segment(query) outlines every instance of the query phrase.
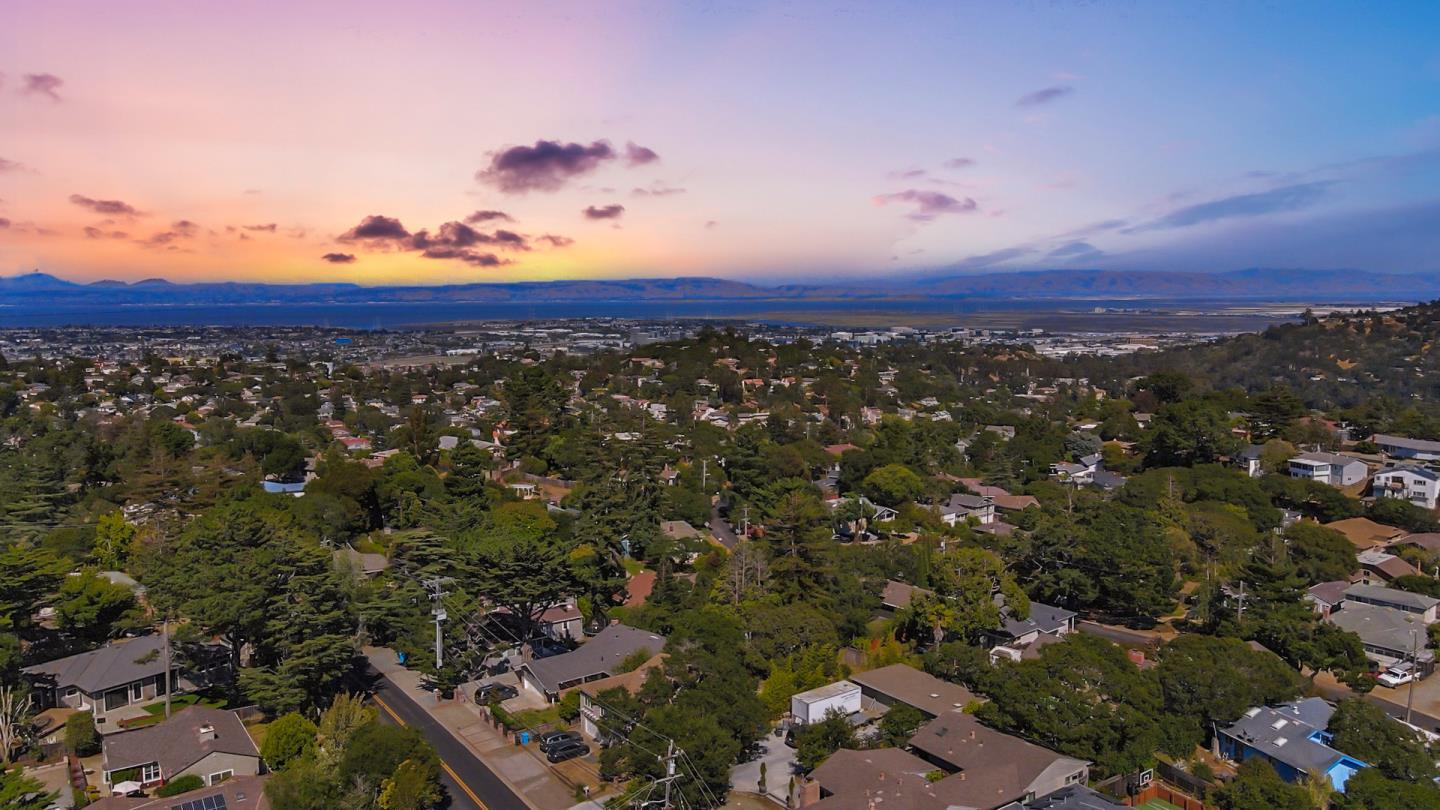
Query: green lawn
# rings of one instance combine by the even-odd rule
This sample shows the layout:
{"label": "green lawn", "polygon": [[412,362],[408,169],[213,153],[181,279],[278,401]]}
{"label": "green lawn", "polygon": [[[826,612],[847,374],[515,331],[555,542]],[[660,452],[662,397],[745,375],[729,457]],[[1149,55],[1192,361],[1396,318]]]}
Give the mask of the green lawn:
{"label": "green lawn", "polygon": [[[172,697],[171,702],[172,713],[189,706],[197,704],[213,708],[227,708],[227,701],[222,698],[205,697],[197,694],[185,694]],[[144,706],[143,710],[152,715],[162,716],[165,710],[165,704],[164,699]]]}
{"label": "green lawn", "polygon": [[1181,810],[1177,806],[1158,798],[1154,798],[1138,806],[1136,810]]}

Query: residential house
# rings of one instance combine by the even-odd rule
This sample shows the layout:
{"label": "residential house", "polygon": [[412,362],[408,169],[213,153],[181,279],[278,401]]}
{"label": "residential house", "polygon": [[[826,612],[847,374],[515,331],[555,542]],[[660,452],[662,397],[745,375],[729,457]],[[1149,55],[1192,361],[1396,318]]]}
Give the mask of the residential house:
{"label": "residential house", "polygon": [[1251,444],[1245,447],[1234,459],[1234,464],[1252,478],[1258,477],[1263,473],[1261,457],[1263,446]]}
{"label": "residential house", "polygon": [[1339,610],[1333,610],[1328,618],[1329,622],[1360,637],[1368,658],[1383,668],[1405,660],[1414,659],[1421,674],[1431,672],[1434,664],[1434,651],[1426,648],[1427,638],[1427,625],[1422,615],[1390,607],[1383,607],[1354,601],[1348,595]]}
{"label": "residential house", "polygon": [[[1007,801],[1022,801],[1049,794],[1068,785],[1083,784],[1088,780],[1088,762],[1062,755],[1021,739],[985,726],[971,714],[960,712],[945,712],[921,727],[909,741],[910,748],[917,756],[949,774],[960,776],[962,783],[968,783],[982,806],[1000,805]],[[986,789],[983,793],[979,789],[982,783]]]}
{"label": "residential house", "polygon": [[981,700],[963,686],[936,677],[906,664],[894,664],[888,666],[853,674],[848,679],[860,687],[862,695],[868,701],[889,708],[901,703],[918,710],[929,719],[946,712],[964,710],[966,706]]}
{"label": "residential house", "polygon": [[606,745],[617,740],[624,739],[628,730],[623,721],[607,717],[608,708],[600,697],[604,692],[620,687],[633,694],[639,692],[652,669],[663,664],[665,657],[663,653],[658,653],[634,670],[593,681],[579,687],[581,731],[589,738]]}
{"label": "residential house", "polygon": [[995,522],[995,504],[989,497],[964,493],[953,493],[939,508],[941,520],[949,526],[972,521],[981,525]]}
{"label": "residential house", "polygon": [[1375,476],[1372,482],[1372,495],[1378,498],[1384,497],[1404,500],[1425,509],[1434,510],[1440,500],[1440,474],[1427,468],[1410,466],[1402,467],[1391,466],[1380,470]]}
{"label": "residential house", "polygon": [[1350,457],[1326,452],[1306,452],[1290,459],[1288,463],[1290,477],[1315,481],[1337,487],[1349,486],[1363,480],[1368,472],[1368,468],[1364,461]]}
{"label": "residential house", "polygon": [[1390,582],[1400,577],[1415,575],[1421,573],[1413,565],[1401,558],[1378,548],[1373,548],[1360,552],[1356,557],[1361,569],[1351,579],[1366,585],[1376,585]]}
{"label": "residential house", "polygon": [[660,532],[668,538],[677,541],[688,540],[697,540],[702,539],[701,533],[685,520],[660,521]]}
{"label": "residential house", "polygon": [[1385,587],[1361,584],[1348,586],[1343,595],[1346,602],[1376,606],[1397,610],[1417,615],[1427,625],[1440,621],[1440,599],[1417,593]]}
{"label": "residential house", "polygon": [[665,637],[617,623],[609,626],[575,650],[565,653],[531,660],[522,664],[517,671],[522,687],[553,701],[558,699],[562,691],[616,674],[617,667],[626,659],[642,649],[656,655],[662,651],[666,642]]}
{"label": "residential house", "polygon": [[1368,518],[1358,517],[1334,521],[1324,525],[1345,535],[1358,552],[1373,548],[1388,546],[1403,537],[1407,533],[1403,529],[1379,523]]}
{"label": "residential house", "polygon": [[1123,810],[1127,807],[1092,789],[1083,785],[1071,785],[1045,796],[1037,798],[1020,806],[1016,806],[1014,810],[1053,810]]}
{"label": "residential house", "polygon": [[197,775],[208,785],[216,785],[233,776],[254,776],[262,773],[263,765],[258,749],[235,712],[194,705],[175,713],[169,720],[150,726],[105,736],[102,741],[103,782],[110,786],[129,781],[137,782],[145,788],[158,786],[183,775]]}
{"label": "residential house", "polygon": [[114,641],[98,649],[23,668],[34,690],[37,708],[65,707],[92,712],[98,725],[105,728],[107,716],[116,713],[134,715],[123,711],[127,706],[152,702],[165,696],[167,685],[182,693],[195,685],[182,679],[180,667],[172,661],[170,679],[165,678],[164,644],[161,635],[148,635],[133,639]]}
{"label": "residential house", "polygon": [[86,805],[87,810],[267,810],[271,806],[263,791],[268,776],[235,776],[215,785],[188,791],[177,796],[153,798],[146,797],[112,796],[99,799]]}
{"label": "residential house", "polygon": [[986,485],[977,478],[957,478],[958,482],[977,495],[991,499],[997,510],[1011,512],[1019,512],[1032,506],[1039,507],[1039,502],[1034,496],[1026,495],[1014,495],[1002,487]]}
{"label": "residential house", "polygon": [[1284,780],[1294,783],[1306,780],[1312,772],[1325,774],[1334,790],[1343,792],[1348,778],[1368,764],[1331,747],[1332,737],[1326,730],[1335,707],[1321,698],[1307,698],[1275,707],[1258,707],[1250,709],[1234,724],[1218,731],[1215,742],[1215,753],[1238,763],[1258,756],[1267,760]]}
{"label": "residential house", "polygon": [[1096,473],[1103,468],[1103,460],[1101,454],[1091,454],[1080,458],[1077,462],[1058,462],[1050,466],[1050,476],[1063,483],[1069,483],[1078,485],[1089,484],[1093,482]]}
{"label": "residential house", "polygon": [[[1001,605],[1003,619],[1002,626],[985,634],[993,648],[991,652],[992,661],[1003,657],[1018,661],[1026,649],[1043,637],[1058,639],[1074,632],[1077,614],[1068,610],[1032,601],[1027,618],[1019,619],[1013,617],[1008,607]],[[997,594],[997,602],[1002,600]]]}
{"label": "residential house", "polygon": [[896,611],[907,608],[916,596],[932,594],[929,590],[896,580],[887,580],[881,595],[882,608],[892,614]]}
{"label": "residential house", "polygon": [[1378,446],[1383,453],[1395,458],[1420,461],[1435,461],[1440,460],[1440,441],[1421,440],[1380,434],[1371,437],[1371,442]]}
{"label": "residential house", "polygon": [[1345,601],[1345,592],[1353,585],[1347,579],[1319,583],[1309,588],[1306,593],[1304,598],[1311,603],[1316,613],[1323,618],[1327,617]]}

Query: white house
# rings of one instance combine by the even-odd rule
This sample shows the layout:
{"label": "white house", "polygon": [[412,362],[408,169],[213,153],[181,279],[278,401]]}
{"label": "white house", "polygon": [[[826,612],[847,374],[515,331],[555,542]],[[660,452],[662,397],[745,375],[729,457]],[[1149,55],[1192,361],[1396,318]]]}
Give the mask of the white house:
{"label": "white house", "polygon": [[847,680],[843,680],[794,695],[791,699],[791,713],[799,724],[806,725],[820,722],[833,712],[847,717],[861,711],[862,691],[860,686]]}
{"label": "white house", "polygon": [[994,501],[988,497],[963,493],[955,493],[945,502],[940,505],[940,515],[943,522],[950,527],[973,517],[981,526],[995,522],[995,508]]}
{"label": "white house", "polygon": [[1324,452],[1307,452],[1290,459],[1288,464],[1291,477],[1312,480],[1338,487],[1348,486],[1363,481],[1368,469],[1364,462],[1350,457]]}
{"label": "white house", "polygon": [[1376,498],[1384,497],[1401,499],[1426,509],[1434,510],[1440,498],[1440,473],[1422,467],[1400,467],[1392,466],[1383,469],[1375,475],[1372,485],[1372,493]]}

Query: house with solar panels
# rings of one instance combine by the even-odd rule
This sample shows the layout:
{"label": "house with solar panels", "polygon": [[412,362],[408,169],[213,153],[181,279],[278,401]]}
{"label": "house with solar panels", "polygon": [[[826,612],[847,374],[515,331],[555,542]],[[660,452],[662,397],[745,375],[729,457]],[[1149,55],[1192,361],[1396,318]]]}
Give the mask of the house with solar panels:
{"label": "house with solar panels", "polygon": [[268,810],[270,805],[264,793],[265,776],[237,776],[218,785],[201,788],[170,797],[149,798],[145,797],[115,796],[103,798],[86,805],[87,810]]}

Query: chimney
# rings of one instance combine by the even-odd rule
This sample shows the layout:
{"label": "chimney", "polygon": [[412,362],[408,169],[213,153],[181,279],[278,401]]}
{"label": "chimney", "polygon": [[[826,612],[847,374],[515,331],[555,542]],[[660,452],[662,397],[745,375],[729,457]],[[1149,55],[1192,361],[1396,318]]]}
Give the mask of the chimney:
{"label": "chimney", "polygon": [[966,777],[966,774],[964,770],[960,770],[957,774],[959,781],[965,781]]}
{"label": "chimney", "polygon": [[202,742],[215,740],[217,736],[215,728],[212,724],[207,723],[199,727],[198,732],[198,739]]}

